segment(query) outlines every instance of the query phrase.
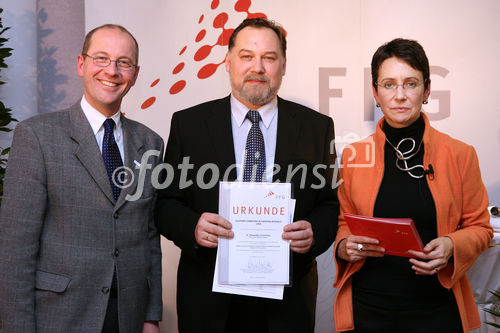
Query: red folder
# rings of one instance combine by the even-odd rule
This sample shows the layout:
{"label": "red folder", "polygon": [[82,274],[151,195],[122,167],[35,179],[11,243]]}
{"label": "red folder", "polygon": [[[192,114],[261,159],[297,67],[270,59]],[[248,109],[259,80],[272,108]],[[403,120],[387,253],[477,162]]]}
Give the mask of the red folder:
{"label": "red folder", "polygon": [[364,236],[376,239],[380,241],[379,246],[385,247],[385,254],[406,257],[413,257],[407,252],[410,250],[423,251],[423,244],[411,218],[379,218],[362,216],[345,213],[344,217],[352,234],[359,236]]}

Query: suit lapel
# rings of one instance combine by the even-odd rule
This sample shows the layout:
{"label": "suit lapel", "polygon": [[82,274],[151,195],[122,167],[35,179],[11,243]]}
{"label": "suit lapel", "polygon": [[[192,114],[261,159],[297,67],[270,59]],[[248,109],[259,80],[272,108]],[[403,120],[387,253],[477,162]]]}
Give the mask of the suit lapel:
{"label": "suit lapel", "polygon": [[111,187],[102,156],[91,127],[81,108],[79,103],[78,103],[71,107],[69,115],[70,117],[70,124],[71,138],[77,143],[77,147],[75,151],[75,155],[81,163],[86,169],[102,191],[111,202],[114,203],[114,199],[112,194]]}
{"label": "suit lapel", "polygon": [[278,117],[275,159],[275,164],[278,164],[281,168],[279,173],[273,177],[273,181],[278,179],[282,180],[285,178],[279,176],[286,174],[286,168],[288,168],[288,164],[292,159],[295,154],[295,151],[299,137],[300,129],[300,123],[296,118],[296,109],[286,101],[278,97]]}
{"label": "suit lapel", "polygon": [[[208,110],[206,121],[207,128],[210,138],[213,143],[218,163],[220,174],[220,179],[224,178],[224,173],[230,166],[236,164],[235,159],[234,144],[232,132],[230,101],[230,97],[226,97],[216,102],[211,110]],[[230,172],[227,180],[231,181],[236,180],[237,176],[235,168],[232,168]]]}
{"label": "suit lapel", "polygon": [[140,169],[136,167],[135,161],[141,163],[144,147],[140,134],[134,123],[129,120],[122,115],[121,117],[124,140],[124,150],[125,154],[124,161],[125,161],[124,166],[128,168],[128,171],[131,171],[134,176],[130,185],[122,189],[121,193],[117,201],[115,209],[117,209],[124,204],[127,194],[134,193],[138,183],[139,173]]}

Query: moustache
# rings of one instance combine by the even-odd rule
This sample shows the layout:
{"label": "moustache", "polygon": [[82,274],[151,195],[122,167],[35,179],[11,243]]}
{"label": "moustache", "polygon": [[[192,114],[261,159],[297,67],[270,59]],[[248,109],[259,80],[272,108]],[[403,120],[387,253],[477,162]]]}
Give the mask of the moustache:
{"label": "moustache", "polygon": [[261,75],[249,75],[244,78],[244,82],[250,81],[251,80],[260,81],[268,83],[270,82],[270,79],[268,77]]}

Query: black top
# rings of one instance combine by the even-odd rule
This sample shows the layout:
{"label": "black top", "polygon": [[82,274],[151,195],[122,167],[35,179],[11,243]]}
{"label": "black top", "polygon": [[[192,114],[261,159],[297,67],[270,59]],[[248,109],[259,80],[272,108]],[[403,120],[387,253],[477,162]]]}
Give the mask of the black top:
{"label": "black top", "polygon": [[[374,306],[392,309],[415,309],[446,302],[452,294],[440,285],[436,275],[428,276],[416,275],[408,258],[388,255],[381,258],[368,258],[360,271],[353,275],[353,296],[365,303]],[[384,160],[385,164],[384,174],[374,207],[374,216],[390,218],[412,218],[424,245],[433,239],[437,237],[436,209],[427,181],[427,176],[418,179],[410,176],[407,171],[402,171],[396,167],[396,156],[395,149],[386,141],[384,152],[385,156]],[[421,115],[414,123],[405,128],[394,128],[384,122],[383,129],[388,139],[395,148],[403,138],[412,138],[415,142],[414,152],[420,147],[418,153],[407,161],[409,167],[423,164],[424,147],[422,141],[425,125],[424,120]],[[411,140],[406,140],[400,145],[399,150],[404,153],[412,148]],[[413,175],[423,175],[423,168],[411,170]],[[404,167],[403,161],[398,161],[400,166]]]}

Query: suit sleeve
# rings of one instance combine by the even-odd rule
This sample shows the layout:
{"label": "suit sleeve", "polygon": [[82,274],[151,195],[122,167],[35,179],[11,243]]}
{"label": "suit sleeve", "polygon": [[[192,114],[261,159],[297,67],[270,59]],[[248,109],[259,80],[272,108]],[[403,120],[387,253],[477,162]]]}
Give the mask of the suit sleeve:
{"label": "suit sleeve", "polygon": [[[148,222],[149,240],[149,244],[151,255],[151,268],[148,281],[149,287],[149,300],[146,315],[146,321],[160,321],[162,317],[162,259],[160,235],[156,223],[154,216],[155,204],[156,200],[154,200],[151,210],[150,218]],[[162,140],[160,140],[160,153],[153,168],[153,169],[163,161],[163,155],[164,145]],[[157,199],[157,192],[155,192],[155,199]]]}
{"label": "suit sleeve", "polygon": [[317,161],[326,167],[323,176],[326,181],[325,185],[319,189],[319,194],[312,210],[306,219],[312,226],[315,243],[308,255],[315,257],[321,254],[327,250],[333,242],[337,231],[339,208],[336,189],[338,176],[338,167],[336,163],[336,155],[334,143],[334,128],[333,121],[329,116],[324,137],[323,147],[323,161]]}
{"label": "suit sleeve", "polygon": [[172,177],[172,181],[168,187],[159,191],[158,199],[156,207],[156,218],[160,233],[168,239],[173,241],[184,253],[195,256],[197,255],[196,250],[198,246],[195,240],[194,233],[200,215],[196,212],[188,205],[186,184],[182,184],[181,173],[178,167],[183,163],[183,155],[178,116],[174,113],[171,123],[170,133],[166,149],[164,163],[169,166],[163,177],[167,182],[170,182],[169,177]]}
{"label": "suit sleeve", "polygon": [[40,237],[47,203],[47,190],[45,164],[41,145],[33,130],[25,123],[19,123],[16,128],[11,149],[5,178],[3,199],[0,214],[0,319],[2,323],[2,332],[7,333],[28,333],[36,331],[35,307],[35,276]]}

